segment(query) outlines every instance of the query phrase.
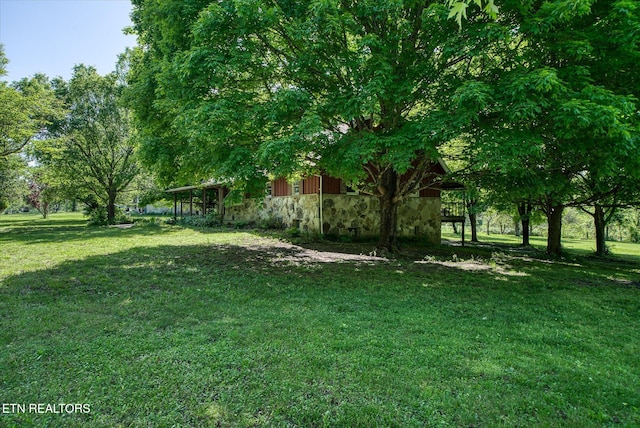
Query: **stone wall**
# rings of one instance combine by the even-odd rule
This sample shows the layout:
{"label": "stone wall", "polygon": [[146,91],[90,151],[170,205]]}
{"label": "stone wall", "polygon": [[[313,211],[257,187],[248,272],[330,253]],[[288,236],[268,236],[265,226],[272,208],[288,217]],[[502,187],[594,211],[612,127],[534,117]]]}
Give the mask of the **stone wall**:
{"label": "stone wall", "polygon": [[[360,236],[379,236],[380,219],[378,198],[364,195],[324,195],[323,200],[323,233],[330,235],[341,235],[350,234]],[[428,242],[440,243],[441,235],[440,208],[440,198],[409,197],[398,208],[398,235],[407,237],[414,236],[424,237]]]}
{"label": "stone wall", "polygon": [[248,199],[239,204],[226,208],[225,217],[225,221],[229,221],[258,222],[274,218],[282,220],[286,227],[298,227],[303,233],[315,233],[319,232],[319,195],[315,194],[308,194],[306,195],[300,195],[273,197],[266,197],[263,201],[258,201],[254,199]]}
{"label": "stone wall", "polygon": [[[225,221],[241,222],[254,222],[274,218],[281,219],[287,227],[299,227],[303,233],[318,233],[320,223],[319,194],[268,197],[261,201],[245,199],[242,203],[226,208]],[[366,237],[379,235],[379,200],[375,197],[362,195],[326,194],[323,197],[323,233],[329,235],[350,235]],[[441,230],[440,211],[440,198],[409,197],[398,207],[398,235],[403,236],[416,236],[425,238],[428,242],[439,243]]]}
{"label": "stone wall", "polygon": [[398,209],[398,234],[401,236],[416,236],[425,238],[428,242],[440,244],[441,240],[441,199],[438,197],[410,197],[401,204]]}

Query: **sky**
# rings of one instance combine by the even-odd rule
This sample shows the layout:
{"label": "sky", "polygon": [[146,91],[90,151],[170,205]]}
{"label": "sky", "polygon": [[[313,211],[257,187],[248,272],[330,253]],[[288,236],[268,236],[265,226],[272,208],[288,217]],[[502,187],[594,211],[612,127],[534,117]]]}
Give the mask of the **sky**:
{"label": "sky", "polygon": [[129,16],[132,7],[129,0],[0,0],[0,43],[4,45],[5,54],[9,61],[7,69],[8,75],[0,76],[0,80],[13,82],[40,72],[52,77],[60,76],[67,80],[71,77],[74,65],[82,63],[96,68],[100,74],[106,74],[114,70],[118,55],[137,43],[134,35],[124,35],[122,29],[131,25]]}

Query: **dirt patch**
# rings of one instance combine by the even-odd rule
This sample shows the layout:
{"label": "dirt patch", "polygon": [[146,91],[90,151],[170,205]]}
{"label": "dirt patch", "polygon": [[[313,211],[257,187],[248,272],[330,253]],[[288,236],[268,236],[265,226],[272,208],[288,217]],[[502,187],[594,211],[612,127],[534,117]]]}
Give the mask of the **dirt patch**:
{"label": "dirt patch", "polygon": [[285,241],[263,239],[265,240],[253,241],[245,248],[248,250],[256,253],[256,257],[262,259],[268,258],[272,261],[279,261],[293,263],[329,263],[352,262],[365,263],[384,262],[389,259],[371,254],[365,254],[361,253],[357,254],[351,252],[333,251],[309,248],[305,248]]}
{"label": "dirt patch", "polygon": [[114,225],[109,226],[109,227],[121,229],[128,229],[133,227],[134,225],[134,223],[128,223],[124,224],[120,224]]}

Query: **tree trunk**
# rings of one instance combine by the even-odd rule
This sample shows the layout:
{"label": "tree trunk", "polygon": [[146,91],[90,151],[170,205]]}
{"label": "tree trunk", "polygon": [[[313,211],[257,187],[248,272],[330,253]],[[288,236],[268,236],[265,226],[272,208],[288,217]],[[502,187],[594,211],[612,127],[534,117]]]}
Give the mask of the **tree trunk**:
{"label": "tree trunk", "polygon": [[49,212],[49,203],[47,202],[43,202],[42,205],[41,213],[43,217],[43,219],[47,219]]}
{"label": "tree trunk", "polygon": [[606,245],[605,234],[606,221],[605,216],[605,212],[602,206],[598,204],[594,204],[594,222],[596,238],[596,254],[600,256],[605,256],[608,252]]}
{"label": "tree trunk", "polygon": [[562,216],[564,208],[564,205],[556,205],[547,207],[545,214],[547,215],[548,231],[547,248],[546,253],[557,256],[562,253],[561,243],[562,223]]}
{"label": "tree trunk", "polygon": [[521,219],[522,227],[522,246],[529,246],[530,244],[530,222],[529,218],[523,218]]}
{"label": "tree trunk", "polygon": [[116,192],[114,191],[109,191],[108,197],[107,214],[107,223],[110,224],[115,224],[115,208]]}
{"label": "tree trunk", "polygon": [[397,172],[390,170],[386,170],[382,175],[379,187],[380,194],[379,198],[380,206],[380,237],[377,248],[382,250],[386,250],[390,252],[395,252],[398,250],[397,235],[397,210],[398,206],[397,193]]}
{"label": "tree trunk", "polygon": [[532,211],[532,207],[530,203],[526,202],[522,202],[517,205],[518,211],[522,225],[522,246],[530,246],[530,215]]}
{"label": "tree trunk", "polygon": [[477,235],[477,215],[474,213],[469,213],[469,217],[471,228],[471,242],[479,242]]}
{"label": "tree trunk", "polygon": [[467,210],[469,217],[471,229],[471,242],[479,242],[477,235],[477,223],[478,201],[476,198],[468,198],[466,201]]}

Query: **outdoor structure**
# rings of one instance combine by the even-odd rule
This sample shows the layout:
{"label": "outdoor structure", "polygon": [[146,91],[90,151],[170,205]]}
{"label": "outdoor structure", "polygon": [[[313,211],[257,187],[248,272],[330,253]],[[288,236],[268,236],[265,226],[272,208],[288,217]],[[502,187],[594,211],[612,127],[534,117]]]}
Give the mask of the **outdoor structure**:
{"label": "outdoor structure", "polygon": [[224,216],[224,198],[228,192],[224,184],[213,182],[209,182],[205,184],[168,189],[165,192],[173,194],[173,213],[174,217],[178,217],[198,215],[205,216],[212,213]]}
{"label": "outdoor structure", "polygon": [[[362,194],[346,185],[343,180],[326,175],[314,175],[299,181],[289,182],[283,178],[268,183],[265,197],[247,197],[239,203],[225,206],[224,199],[228,191],[221,183],[209,183],[198,186],[188,186],[166,190],[174,195],[174,216],[205,215],[214,212],[221,215],[225,223],[250,223],[274,219],[291,228],[298,228],[302,233],[360,237],[379,235],[380,223],[379,199],[374,196]],[[397,231],[399,236],[422,237],[428,242],[441,243],[441,222],[461,222],[464,228],[464,204],[460,201],[443,206],[440,195],[443,190],[462,189],[458,184],[441,185],[438,180],[433,180],[434,185],[409,196],[399,205]],[[431,165],[434,178],[445,174],[448,170],[441,160]]]}

